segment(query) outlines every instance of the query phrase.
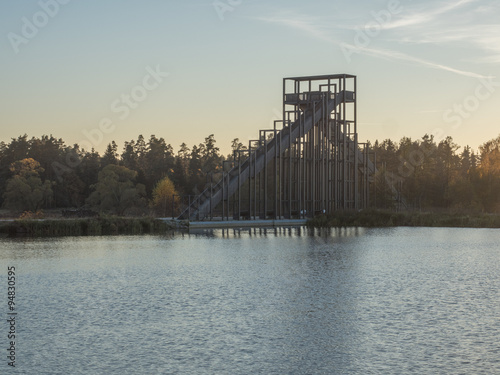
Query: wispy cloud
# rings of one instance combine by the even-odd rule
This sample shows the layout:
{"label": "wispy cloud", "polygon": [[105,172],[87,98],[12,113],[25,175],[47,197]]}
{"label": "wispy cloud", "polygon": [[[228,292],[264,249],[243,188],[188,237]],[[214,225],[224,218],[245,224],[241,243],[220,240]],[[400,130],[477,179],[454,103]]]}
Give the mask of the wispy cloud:
{"label": "wispy cloud", "polygon": [[496,63],[500,62],[500,25],[496,24],[486,24],[480,25],[466,24],[456,27],[449,27],[444,30],[428,30],[416,35],[410,35],[400,40],[404,43],[445,45],[454,45],[462,47],[466,46],[480,51],[482,55],[476,54],[473,58],[469,57],[463,61],[490,63]]}
{"label": "wispy cloud", "polygon": [[460,61],[478,63],[500,63],[500,25],[498,21],[500,10],[500,4],[492,1],[463,0],[456,3],[444,4],[432,10],[424,11],[418,11],[400,18],[389,24],[385,27],[386,30],[397,29],[397,33],[391,34],[387,39],[393,42],[400,43],[429,44],[453,48],[467,49],[471,51]]}
{"label": "wispy cloud", "polygon": [[396,20],[380,26],[385,29],[389,29],[406,28],[408,27],[424,25],[436,20],[437,17],[450,12],[457,9],[474,2],[479,0],[460,0],[462,1],[448,3],[441,5],[436,8],[424,11],[418,11],[410,13],[409,11],[405,11],[405,15]]}
{"label": "wispy cloud", "polygon": [[324,28],[320,26],[322,21],[316,17],[306,16],[288,13],[282,15],[276,16],[262,17],[258,17],[257,20],[269,23],[279,24],[285,26],[303,31],[307,33],[311,36],[317,39],[328,42],[333,42],[333,40],[330,36],[331,32],[329,32],[327,27]]}
{"label": "wispy cloud", "polygon": [[441,64],[437,63],[413,56],[396,51],[384,49],[377,49],[365,47],[357,47],[353,45],[346,45],[354,50],[360,53],[371,56],[376,57],[383,58],[389,60],[396,60],[405,61],[432,68],[446,71],[460,75],[469,77],[478,78],[489,78],[486,76],[472,72],[461,70]]}
{"label": "wispy cloud", "polygon": [[[341,42],[337,39],[332,37],[333,33],[332,28],[322,27],[322,21],[317,18],[309,17],[288,13],[285,15],[270,17],[262,17],[257,19],[265,22],[279,24],[305,32],[312,37],[325,42],[331,43],[344,48],[348,48],[357,53],[379,58],[390,60],[397,60],[404,61],[431,68],[445,71],[464,76],[476,78],[487,78],[486,76],[472,72],[458,69],[449,66],[424,59],[393,50],[376,48],[363,47]],[[461,4],[469,3],[477,0],[463,0],[454,5],[448,5],[445,9],[450,9],[455,8]],[[445,12],[444,7],[439,10],[439,14]],[[434,14],[438,14],[437,10]]]}
{"label": "wispy cloud", "polygon": [[475,58],[476,59],[470,59],[469,61],[478,63],[491,64],[499,64],[500,62],[500,54],[496,55],[493,55]]}

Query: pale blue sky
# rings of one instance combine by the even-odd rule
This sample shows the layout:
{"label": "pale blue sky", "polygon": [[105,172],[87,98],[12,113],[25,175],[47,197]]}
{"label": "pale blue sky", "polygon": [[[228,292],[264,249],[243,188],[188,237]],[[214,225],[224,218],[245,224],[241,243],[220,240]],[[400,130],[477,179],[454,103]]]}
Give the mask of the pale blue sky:
{"label": "pale blue sky", "polygon": [[[500,134],[500,4],[495,0],[427,1],[328,1],[194,0],[190,1],[130,0],[53,0],[31,1],[20,0],[0,2],[0,139],[5,141],[25,133],[32,137],[50,133],[70,143],[88,141],[86,133],[98,128],[101,120],[107,118],[112,122],[101,140],[94,138],[90,143],[100,151],[113,139],[121,146],[125,140],[136,139],[138,134],[162,136],[177,150],[180,143],[197,144],[213,133],[220,147],[227,152],[231,140],[236,137],[245,142],[256,137],[259,129],[270,127],[281,108],[282,77],[305,75],[347,73],[358,76],[358,128],[360,140],[418,138],[437,129],[454,138],[457,143],[474,147]],[[164,72],[156,82],[147,77],[148,91],[141,87],[150,69]],[[142,102],[124,102],[122,96],[133,92]],[[131,113],[123,110],[125,104]]]}

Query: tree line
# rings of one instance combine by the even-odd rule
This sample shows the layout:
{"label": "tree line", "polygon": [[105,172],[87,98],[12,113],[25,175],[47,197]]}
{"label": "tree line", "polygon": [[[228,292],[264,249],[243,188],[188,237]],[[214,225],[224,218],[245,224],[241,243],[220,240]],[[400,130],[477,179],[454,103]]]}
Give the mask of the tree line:
{"label": "tree line", "polygon": [[372,147],[376,155],[377,171],[374,177],[372,199],[377,208],[390,208],[397,207],[416,209],[452,210],[466,212],[500,212],[500,136],[482,144],[477,153],[468,146],[459,147],[450,136],[437,143],[433,136],[425,135],[419,141],[404,137],[397,143],[389,139],[375,143]]}
{"label": "tree line", "polygon": [[102,155],[94,150],[84,150],[77,144],[67,146],[62,139],[44,135],[39,138],[30,138],[26,135],[11,139],[10,143],[0,142],[0,206],[13,211],[37,210],[50,208],[89,207],[102,211],[120,214],[146,214],[152,205],[159,204],[159,194],[169,195],[171,200],[172,195],[197,194],[205,187],[207,173],[217,167],[224,159],[213,135],[206,136],[205,142],[189,147],[183,142],[176,153],[171,145],[163,138],[153,135],[147,140],[140,134],[136,140],[126,141],[121,149],[114,141],[108,144]]}
{"label": "tree line", "polygon": [[[210,172],[220,170],[222,162],[232,155],[223,156],[212,133],[201,144],[190,146],[183,142],[176,152],[163,138],[153,135],[147,140],[140,134],[136,140],[125,141],[121,150],[113,140],[102,155],[94,150],[84,150],[78,144],[66,145],[64,141],[47,135],[38,138],[25,135],[14,138],[8,143],[0,141],[0,206],[13,211],[33,211],[53,208],[90,207],[98,211],[126,215],[142,215],[154,210],[160,215],[171,211],[166,209],[181,195],[198,195],[210,182]],[[377,171],[373,177],[371,204],[375,208],[450,209],[484,212],[498,212],[500,208],[500,136],[484,143],[476,153],[468,146],[461,148],[449,137],[437,143],[432,136],[426,135],[417,141],[406,137],[397,142],[388,139],[371,145],[374,152]],[[243,144],[236,138],[231,144],[233,151],[244,149]]]}

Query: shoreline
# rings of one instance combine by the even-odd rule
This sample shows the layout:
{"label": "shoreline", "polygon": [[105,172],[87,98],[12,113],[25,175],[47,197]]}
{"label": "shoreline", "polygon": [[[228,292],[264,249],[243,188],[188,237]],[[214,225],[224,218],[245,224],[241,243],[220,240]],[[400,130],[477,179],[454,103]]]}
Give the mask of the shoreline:
{"label": "shoreline", "polygon": [[500,228],[500,214],[468,213],[446,213],[424,212],[398,212],[369,209],[357,212],[349,211],[339,212],[329,215],[322,215],[314,218],[308,221],[307,226],[311,228],[338,227],[365,227],[369,228],[380,227],[439,227],[462,228]]}
{"label": "shoreline", "polygon": [[[0,219],[0,235],[11,237],[50,237],[73,236],[126,235],[162,234],[172,230],[193,229],[232,227],[258,227],[264,225],[258,221],[247,220],[228,222],[209,221],[188,223],[163,218],[147,217],[130,217],[107,216],[96,218],[58,218],[36,219]],[[330,215],[321,215],[309,220],[284,220],[283,224],[304,225],[310,228],[326,228],[359,227],[371,228],[382,227],[445,227],[468,228],[500,228],[500,215],[496,214],[435,213],[427,212],[398,212],[374,210],[365,210],[357,212],[350,211],[340,212]]]}
{"label": "shoreline", "polygon": [[183,224],[158,218],[150,217],[127,217],[109,216],[111,217],[87,218],[59,218],[37,219],[6,219],[0,220],[0,235],[12,237],[21,237],[23,236],[34,237],[88,236],[111,235],[127,235],[158,234],[165,233],[170,230],[181,228]]}

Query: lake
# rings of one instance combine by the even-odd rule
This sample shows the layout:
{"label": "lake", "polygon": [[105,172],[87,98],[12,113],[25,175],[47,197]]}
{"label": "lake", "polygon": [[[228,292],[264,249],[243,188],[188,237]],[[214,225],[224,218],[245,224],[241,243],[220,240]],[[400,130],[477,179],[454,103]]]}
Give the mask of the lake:
{"label": "lake", "polygon": [[[413,228],[308,230],[303,227],[247,230],[217,230],[187,234],[179,233],[157,236],[72,237],[49,239],[0,239],[2,313],[0,373],[39,374],[406,374],[500,374],[500,229]],[[16,286],[15,305],[16,319],[15,368],[8,367],[8,343],[7,269],[10,265],[15,267]]]}

